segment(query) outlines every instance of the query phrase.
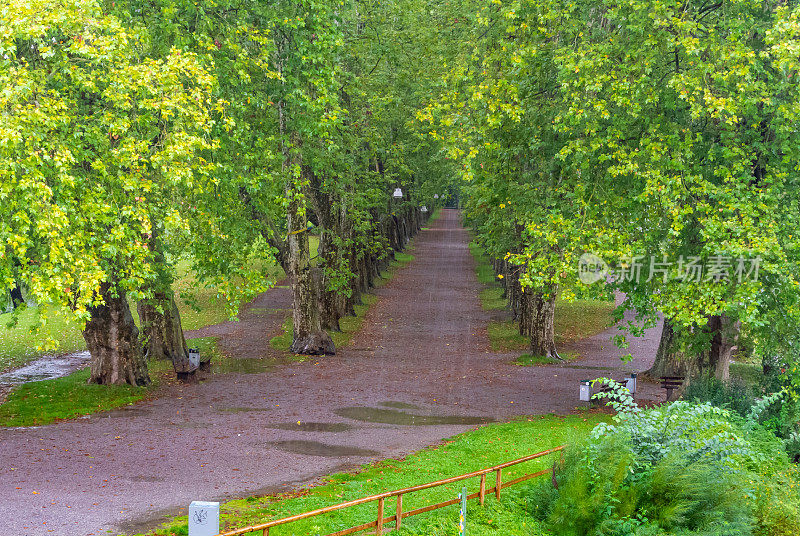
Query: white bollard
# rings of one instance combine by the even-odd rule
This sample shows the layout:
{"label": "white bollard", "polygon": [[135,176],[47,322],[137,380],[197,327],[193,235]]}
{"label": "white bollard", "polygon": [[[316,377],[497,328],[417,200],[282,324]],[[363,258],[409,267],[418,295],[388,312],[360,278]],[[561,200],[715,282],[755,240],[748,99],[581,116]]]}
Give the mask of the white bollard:
{"label": "white bollard", "polygon": [[219,502],[215,502],[193,501],[189,507],[189,515],[188,532],[189,536],[216,536],[219,532],[219,517],[220,511]]}
{"label": "white bollard", "polygon": [[199,349],[189,348],[188,351],[189,362],[192,369],[198,369],[200,362],[200,354]]}

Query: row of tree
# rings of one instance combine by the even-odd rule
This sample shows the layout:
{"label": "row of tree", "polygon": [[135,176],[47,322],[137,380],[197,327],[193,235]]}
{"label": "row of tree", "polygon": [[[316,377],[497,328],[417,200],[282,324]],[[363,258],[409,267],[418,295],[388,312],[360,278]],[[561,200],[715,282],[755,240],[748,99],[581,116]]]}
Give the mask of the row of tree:
{"label": "row of tree", "polygon": [[[596,296],[622,290],[627,299],[617,312],[632,308],[646,324],[666,319],[654,375],[709,372],[726,379],[733,348],[745,344],[768,361],[780,355],[787,368],[797,370],[800,285],[800,191],[799,64],[800,8],[794,3],[745,0],[717,1],[496,0],[473,11],[470,37],[447,77],[448,94],[418,114],[432,138],[443,141],[465,180],[466,213],[480,241],[494,261],[523,334],[529,335],[534,354],[556,356],[552,322],[557,297]],[[577,278],[580,258],[593,253],[617,272],[590,286]],[[629,324],[630,331],[638,335],[642,324]]]}
{"label": "row of tree", "polygon": [[[335,352],[330,336],[397,251],[401,250],[427,216],[419,209],[444,191],[455,164],[443,156],[439,141],[420,135],[418,123],[408,120],[440,93],[447,48],[441,39],[465,31],[448,15],[454,8],[446,1],[409,0],[384,4],[314,0],[252,2],[245,0],[38,0],[12,1],[0,13],[0,107],[3,117],[0,132],[0,288],[11,289],[22,284],[41,311],[68,309],[85,324],[84,337],[91,354],[91,382],[148,384],[147,357],[171,359],[180,378],[193,374],[172,287],[179,259],[189,259],[200,284],[216,288],[234,315],[239,305],[271,285],[269,266],[279,264],[290,279],[293,297],[293,353],[319,354]],[[319,230],[318,261],[310,262],[309,227]],[[143,333],[139,333],[129,307],[136,302]],[[403,198],[392,196],[401,187]]]}

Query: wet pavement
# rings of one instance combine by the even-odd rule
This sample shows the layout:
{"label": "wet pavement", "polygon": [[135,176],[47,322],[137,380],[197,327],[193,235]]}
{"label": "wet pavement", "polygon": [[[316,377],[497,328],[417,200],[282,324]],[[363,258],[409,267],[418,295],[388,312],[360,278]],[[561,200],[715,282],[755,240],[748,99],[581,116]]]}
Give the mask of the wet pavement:
{"label": "wet pavement", "polygon": [[44,356],[33,361],[27,365],[10,371],[0,375],[0,385],[14,385],[37,381],[49,380],[65,376],[81,368],[89,363],[90,356],[88,351],[83,351],[63,356]]}

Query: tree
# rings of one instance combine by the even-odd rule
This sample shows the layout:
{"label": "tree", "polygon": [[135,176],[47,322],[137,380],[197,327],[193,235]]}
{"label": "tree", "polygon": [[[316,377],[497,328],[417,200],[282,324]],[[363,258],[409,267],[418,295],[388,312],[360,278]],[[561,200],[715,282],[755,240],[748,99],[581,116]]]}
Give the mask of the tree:
{"label": "tree", "polygon": [[[767,319],[781,316],[792,325],[797,314],[796,197],[796,119],[797,85],[793,82],[798,62],[789,50],[798,30],[796,9],[776,4],[739,1],[718,4],[698,2],[678,6],[653,1],[646,10],[637,2],[586,4],[580,9],[567,9],[568,39],[562,39],[558,54],[558,77],[565,105],[556,118],[559,132],[570,139],[560,154],[562,160],[594,170],[590,177],[605,190],[617,192],[618,232],[625,236],[628,248],[616,262],[626,273],[615,285],[628,294],[627,304],[653,320],[659,310],[668,318],[661,355],[689,357],[688,368],[725,377],[738,330],[745,329],[757,340],[758,351],[768,353],[783,345],[797,356],[796,333],[779,342]],[[644,260],[643,278],[630,271]],[[697,266],[706,271],[695,278]]]}
{"label": "tree", "polygon": [[211,167],[199,154],[212,146],[205,137],[209,129],[213,78],[201,68],[195,56],[176,50],[157,60],[140,57],[141,45],[112,16],[104,15],[95,1],[71,0],[66,3],[43,0],[21,4],[4,19],[3,56],[0,72],[5,89],[0,106],[7,111],[0,146],[2,237],[6,246],[0,259],[0,274],[8,287],[15,261],[20,263],[19,275],[36,301],[70,308],[86,324],[84,336],[92,356],[90,382],[146,384],[150,381],[126,298],[142,298],[150,280],[156,277],[153,254],[147,243],[156,222],[179,226],[183,219],[178,206],[163,203],[174,186],[203,182]]}

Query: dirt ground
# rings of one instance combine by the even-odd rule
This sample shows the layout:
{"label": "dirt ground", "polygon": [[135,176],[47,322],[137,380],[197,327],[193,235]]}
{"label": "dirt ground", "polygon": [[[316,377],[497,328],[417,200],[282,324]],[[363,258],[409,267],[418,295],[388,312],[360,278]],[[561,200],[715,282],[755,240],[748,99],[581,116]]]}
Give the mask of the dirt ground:
{"label": "dirt ground", "polygon": [[[362,330],[336,356],[268,367],[267,372],[214,374],[198,385],[169,387],[160,398],[119,410],[37,428],[0,430],[0,534],[31,535],[49,534],[72,535],[140,532],[157,524],[166,515],[178,513],[193,500],[219,500],[291,489],[314,482],[318,477],[382,458],[402,456],[485,422],[506,420],[515,415],[573,412],[578,404],[578,381],[648,368],[660,336],[657,328],[631,343],[634,362],[624,366],[618,358],[623,352],[609,342],[614,328],[564,349],[578,351],[584,358],[564,365],[521,367],[510,364],[516,355],[491,353],[485,329],[490,314],[481,309],[466,230],[460,226],[458,211],[447,210],[415,239],[415,260],[376,293],[380,299],[368,313]],[[220,337],[220,348],[228,355],[249,360],[240,370],[252,370],[253,359],[273,362],[276,352],[268,346],[269,338],[278,332],[290,303],[287,288],[276,288],[259,297],[239,322],[229,322],[187,334]],[[664,399],[656,385],[640,384],[640,399]]]}

